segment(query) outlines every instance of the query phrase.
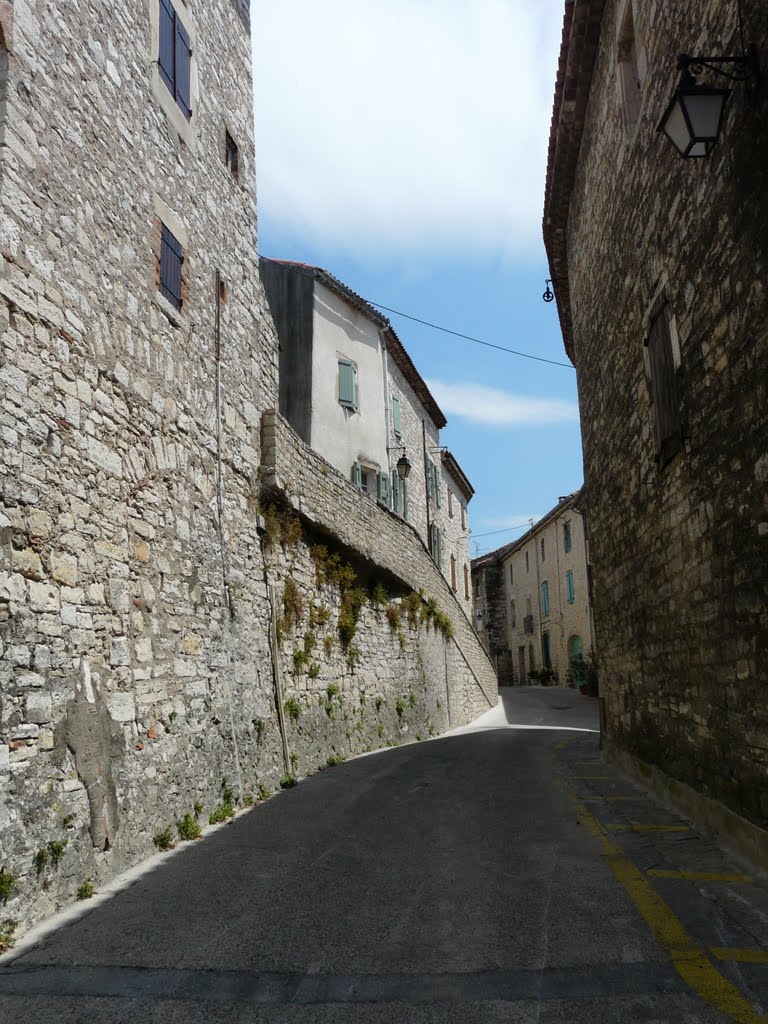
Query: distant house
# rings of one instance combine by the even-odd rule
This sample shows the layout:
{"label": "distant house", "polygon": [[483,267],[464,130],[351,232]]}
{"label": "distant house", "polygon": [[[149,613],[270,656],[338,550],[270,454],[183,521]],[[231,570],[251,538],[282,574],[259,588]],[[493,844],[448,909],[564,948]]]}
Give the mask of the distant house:
{"label": "distant house", "polygon": [[[367,494],[412,524],[469,614],[469,530],[467,506],[475,491],[454,457],[440,446],[440,431],[448,422],[387,318],[331,274],[319,267],[261,258],[260,272],[279,338],[279,410],[303,440]],[[397,463],[406,457],[411,465],[406,479],[398,472]]]}
{"label": "distant house", "polygon": [[593,648],[592,616],[589,589],[588,545],[581,508],[581,491],[562,499],[521,538],[473,561],[472,569],[475,597],[475,625],[495,663],[501,685],[524,684],[532,680],[531,674],[552,671],[563,684],[573,676],[574,662],[587,657]]}

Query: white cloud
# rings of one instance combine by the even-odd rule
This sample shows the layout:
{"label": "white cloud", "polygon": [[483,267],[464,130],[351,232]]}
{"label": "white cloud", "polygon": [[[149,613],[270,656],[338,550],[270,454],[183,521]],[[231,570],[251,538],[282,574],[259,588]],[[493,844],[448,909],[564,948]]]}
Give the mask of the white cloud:
{"label": "white cloud", "polygon": [[562,0],[329,0],[322,4],[308,0],[252,0],[258,186],[261,213],[289,233],[307,242],[336,246],[357,257],[395,258],[443,249],[489,257],[518,256],[539,241],[547,142],[563,8]]}
{"label": "white cloud", "polygon": [[561,399],[539,398],[512,394],[500,389],[477,384],[455,383],[432,379],[426,382],[441,409],[448,417],[455,416],[491,426],[510,426],[534,424],[541,425],[578,421],[578,408],[576,403]]}

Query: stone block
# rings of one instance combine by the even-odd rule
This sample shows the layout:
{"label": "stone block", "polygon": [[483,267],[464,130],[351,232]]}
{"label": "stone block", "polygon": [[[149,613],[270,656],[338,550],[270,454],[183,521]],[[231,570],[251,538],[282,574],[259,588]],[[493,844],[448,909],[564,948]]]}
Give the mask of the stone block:
{"label": "stone block", "polygon": [[16,677],[16,685],[19,690],[28,690],[34,688],[42,688],[45,684],[45,677],[36,672],[21,672]]}
{"label": "stone block", "polygon": [[36,690],[30,690],[27,694],[25,702],[26,710],[26,720],[32,723],[41,724],[50,722],[52,718],[52,699],[49,691],[41,689]]}
{"label": "stone block", "polygon": [[113,666],[124,666],[130,664],[130,640],[126,637],[115,637],[111,639],[110,650],[110,664]]}
{"label": "stone block", "polygon": [[119,612],[126,612],[130,610],[131,606],[131,593],[130,586],[126,581],[122,580],[111,579],[108,584],[109,592],[109,602],[114,611]]}
{"label": "stone block", "polygon": [[40,556],[31,548],[12,551],[11,564],[13,571],[27,578],[39,581],[44,579],[46,574],[43,569]]}
{"label": "stone block", "polygon": [[33,611],[40,612],[57,612],[60,607],[60,601],[58,589],[53,585],[46,583],[30,582],[29,587],[29,599],[30,607]]}
{"label": "stone block", "polygon": [[78,565],[76,557],[72,555],[64,553],[55,553],[51,555],[51,574],[54,579],[70,587],[74,587],[77,583],[78,577]]}
{"label": "stone block", "polygon": [[125,723],[134,721],[136,716],[134,697],[132,693],[116,692],[107,696],[106,703],[110,715],[116,722]]}

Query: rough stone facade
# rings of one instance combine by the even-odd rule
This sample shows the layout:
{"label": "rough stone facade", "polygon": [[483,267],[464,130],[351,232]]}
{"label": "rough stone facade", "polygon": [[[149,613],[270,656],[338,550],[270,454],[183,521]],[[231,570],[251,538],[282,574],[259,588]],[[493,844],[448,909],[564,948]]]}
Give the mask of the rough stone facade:
{"label": "rough stone facade", "polygon": [[441,458],[443,497],[440,522],[443,533],[442,546],[443,572],[470,619],[472,615],[471,561],[469,553],[470,534],[468,505],[472,498],[474,491],[452,453],[444,451]]}
{"label": "rough stone facade", "polygon": [[[205,816],[220,802],[223,778],[242,796],[273,788],[286,769],[274,685],[271,594],[288,557],[265,545],[261,512],[261,411],[277,405],[278,345],[257,271],[250,49],[244,5],[238,0],[174,5],[195,39],[192,57],[193,136],[183,127],[156,77],[155,0],[110,4],[109,16],[92,0],[55,7],[37,0],[8,4],[0,3],[0,122],[3,184],[0,295],[0,685],[0,866],[4,880],[1,915],[28,925],[70,900],[85,879],[98,884],[153,851],[152,836],[200,803]],[[401,738],[403,725],[425,734],[448,723],[446,680],[456,679],[451,721],[457,724],[494,698],[495,680],[456,626],[453,647],[431,630],[405,631],[402,661],[392,646],[391,627],[366,607],[358,629],[371,656],[367,673],[395,664],[386,700],[408,699],[408,710],[385,723],[382,741]],[[158,224],[169,226],[184,248],[181,310],[158,293]],[[300,774],[323,761],[317,737],[295,728],[289,738]],[[351,705],[371,683],[362,662],[342,680]],[[373,726],[354,735],[346,750],[362,749],[374,741]],[[226,131],[238,147],[237,175],[226,161]],[[297,548],[294,559],[302,587],[308,556]],[[425,590],[446,589],[425,571]],[[318,686],[338,665],[321,665]],[[327,735],[332,747],[349,738]]]}
{"label": "rough stone facade", "polygon": [[[594,609],[609,749],[652,765],[764,829],[768,822],[768,624],[768,300],[768,89],[762,88],[751,100],[744,84],[734,83],[719,141],[708,158],[684,160],[656,129],[678,80],[677,53],[725,55],[740,52],[736,4],[723,0],[662,4],[647,0],[568,3],[552,130],[544,229],[566,345],[577,366],[591,541]],[[665,456],[658,443],[646,346],[653,310],[664,302],[674,369],[675,412],[679,420],[679,450]],[[745,39],[756,43],[763,65],[768,48],[768,8],[762,0],[743,0]],[[636,83],[634,102],[627,105],[626,74]]]}

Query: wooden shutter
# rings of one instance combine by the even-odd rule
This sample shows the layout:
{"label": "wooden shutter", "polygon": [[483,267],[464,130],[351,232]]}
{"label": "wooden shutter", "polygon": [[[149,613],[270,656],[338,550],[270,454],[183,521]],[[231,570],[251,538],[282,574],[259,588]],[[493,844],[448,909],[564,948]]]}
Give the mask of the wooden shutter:
{"label": "wooden shutter", "polygon": [[434,489],[434,468],[430,460],[427,463],[427,469],[428,485],[429,495],[433,500],[435,496]]}
{"label": "wooden shutter", "polygon": [[451,585],[454,592],[458,591],[457,590],[456,563],[455,556],[451,555],[450,559],[451,577]]}
{"label": "wooden shutter", "polygon": [[159,39],[158,68],[160,76],[175,98],[174,72],[175,58],[175,32],[174,27],[175,13],[170,0],[159,0]]}
{"label": "wooden shutter", "polygon": [[436,527],[436,535],[437,557],[437,564],[439,568],[442,568],[442,538],[440,529]]}
{"label": "wooden shutter", "polygon": [[651,383],[651,394],[654,408],[656,428],[657,454],[662,467],[681,448],[681,428],[678,389],[668,322],[664,306],[663,305],[652,318],[647,343]]}
{"label": "wooden shutter", "polygon": [[166,226],[162,224],[160,271],[160,292],[177,309],[181,309],[182,304],[181,291],[181,269],[183,261],[183,248],[175,237]]}
{"label": "wooden shutter", "polygon": [[407,480],[402,480],[402,492],[403,496],[402,513],[405,520],[408,520],[409,514],[409,510],[408,489]]}
{"label": "wooden shutter", "polygon": [[355,462],[352,467],[352,481],[355,486],[362,489],[362,473],[361,466],[359,462]]}
{"label": "wooden shutter", "polygon": [[378,473],[378,499],[385,502],[388,500],[388,475],[385,473]]}
{"label": "wooden shutter", "polygon": [[392,475],[391,491],[392,499],[392,507],[396,513],[400,513],[400,478],[398,472],[393,470]]}
{"label": "wooden shutter", "polygon": [[394,433],[398,439],[401,437],[401,417],[400,400],[396,397],[392,397],[393,430]]}
{"label": "wooden shutter", "polygon": [[469,573],[468,566],[464,563],[464,583],[465,599],[469,599],[470,595],[469,582]]}
{"label": "wooden shutter", "polygon": [[190,37],[177,15],[175,21],[175,96],[177,103],[188,121],[191,117],[191,102],[190,79],[191,55],[191,44]]}
{"label": "wooden shutter", "polygon": [[344,360],[340,360],[338,364],[339,382],[339,403],[347,408],[356,409],[355,367],[348,361]]}
{"label": "wooden shutter", "polygon": [[439,509],[442,505],[442,498],[441,483],[440,470],[438,466],[434,466],[433,469],[434,470],[435,484],[436,504]]}
{"label": "wooden shutter", "polygon": [[569,571],[566,573],[567,589],[567,597],[568,603],[574,603],[575,597],[575,593],[573,575],[573,571]]}

